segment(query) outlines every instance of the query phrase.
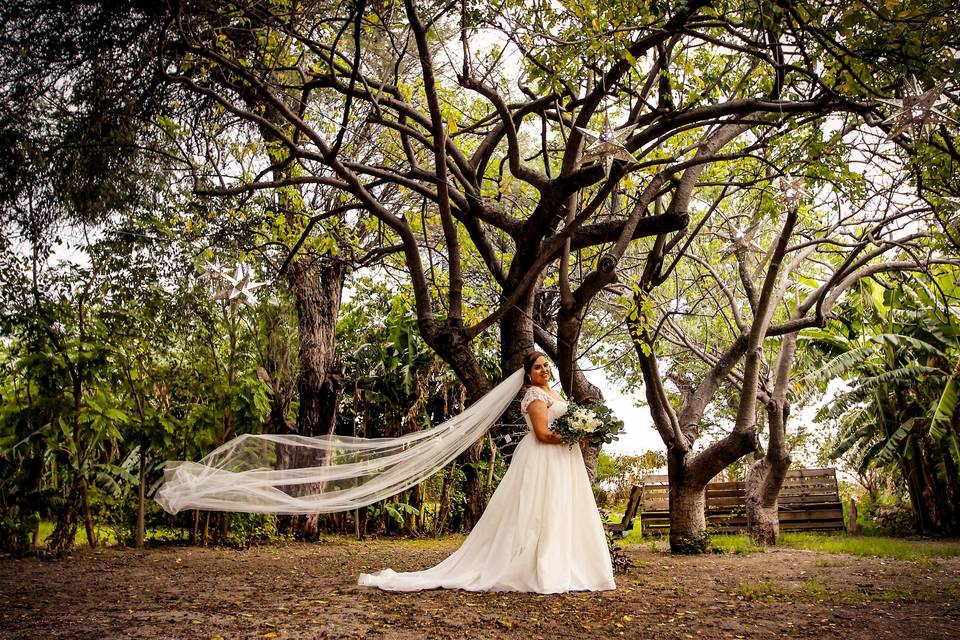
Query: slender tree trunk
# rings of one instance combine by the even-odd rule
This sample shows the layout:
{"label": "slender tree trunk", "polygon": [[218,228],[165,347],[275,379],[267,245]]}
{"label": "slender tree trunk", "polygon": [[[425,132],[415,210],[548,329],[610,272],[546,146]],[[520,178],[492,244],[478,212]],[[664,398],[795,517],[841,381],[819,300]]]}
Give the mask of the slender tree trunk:
{"label": "slender tree trunk", "polygon": [[497,453],[497,448],[491,437],[488,436],[487,441],[490,453],[487,470],[487,476],[485,481],[484,490],[485,494],[490,492],[492,489],[493,480],[495,469]]}
{"label": "slender tree trunk", "polygon": [[423,487],[422,483],[410,488],[409,495],[408,504],[412,507],[417,510],[417,514],[411,513],[407,514],[405,518],[405,526],[409,534],[415,536],[419,537],[421,533],[418,526],[419,517],[424,507],[423,494]]}
{"label": "slender tree trunk", "polygon": [[852,496],[849,501],[848,518],[848,530],[851,535],[856,536],[860,535],[860,530],[858,522],[858,511],[856,501]]}
{"label": "slender tree trunk", "polygon": [[188,539],[188,544],[196,546],[199,532],[199,510],[192,510],[192,522]]}
{"label": "slender tree trunk", "polygon": [[147,455],[146,451],[147,443],[141,440],[139,468],[138,498],[137,517],[136,540],[136,548],[143,549],[145,542],[145,515],[146,473],[146,459]]}
{"label": "slender tree trunk", "polygon": [[789,415],[789,405],[786,399],[786,393],[796,349],[797,333],[792,333],[783,338],[774,373],[773,392],[766,405],[769,439],[766,454],[749,469],[746,481],[746,511],[749,535],[757,543],[763,545],[776,545],[779,537],[779,511],[778,498],[791,461],[786,441],[786,426]]}
{"label": "slender tree trunk", "polygon": [[443,481],[437,514],[434,523],[434,536],[442,535],[446,529],[452,506],[453,480],[456,468],[456,463],[452,463],[448,467]]}
{"label": "slender tree trunk", "polygon": [[[82,406],[82,385],[83,367],[81,366],[73,377],[73,398],[74,410],[72,424],[74,445],[78,458],[78,471],[79,479],[78,483],[81,511],[88,543],[91,548],[96,548],[98,543],[89,502],[88,485],[85,475],[86,471],[86,460],[84,460],[81,437],[80,414]],[[80,331],[81,339],[83,338],[82,307],[81,308],[81,316]]]}
{"label": "slender tree trunk", "polygon": [[88,543],[91,548],[95,548],[99,545],[95,529],[89,500],[87,479],[83,476],[80,480],[80,490],[81,504],[83,515],[84,525]]}
{"label": "slender tree trunk", "polygon": [[780,486],[773,480],[775,473],[772,463],[766,458],[761,458],[748,471],[746,482],[746,508],[749,534],[756,543],[763,545],[776,545],[779,537],[778,496]]}
{"label": "slender tree trunk", "polygon": [[485,477],[478,464],[482,459],[483,440],[482,438],[470,446],[461,456],[465,478],[464,491],[466,495],[466,507],[464,515],[464,526],[471,531],[481,517],[485,507],[483,482]]}
{"label": "slender tree trunk", "polygon": [[[923,464],[922,458],[915,449],[910,456],[900,456],[899,461],[901,472],[906,483],[914,515],[915,526],[919,534],[926,535],[932,532],[931,525],[931,517],[925,494]],[[893,426],[894,432],[897,427]]]}

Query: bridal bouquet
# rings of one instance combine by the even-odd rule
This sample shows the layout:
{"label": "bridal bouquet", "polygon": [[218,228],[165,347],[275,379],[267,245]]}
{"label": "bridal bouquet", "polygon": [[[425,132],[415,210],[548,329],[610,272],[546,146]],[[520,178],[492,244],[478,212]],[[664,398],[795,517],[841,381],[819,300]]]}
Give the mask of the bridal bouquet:
{"label": "bridal bouquet", "polygon": [[569,402],[568,410],[551,425],[550,430],[562,437],[565,442],[572,446],[587,438],[591,446],[597,446],[614,441],[624,428],[624,422],[617,419],[608,407],[601,405],[588,407]]}

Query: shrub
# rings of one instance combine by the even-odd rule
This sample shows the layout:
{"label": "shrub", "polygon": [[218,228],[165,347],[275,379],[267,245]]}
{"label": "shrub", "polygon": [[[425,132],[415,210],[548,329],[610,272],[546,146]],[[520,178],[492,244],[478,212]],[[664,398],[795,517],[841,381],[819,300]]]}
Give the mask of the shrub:
{"label": "shrub", "polygon": [[893,536],[905,537],[916,533],[914,512],[910,506],[902,503],[886,506],[877,504],[872,511],[871,516],[874,523],[878,528]]}

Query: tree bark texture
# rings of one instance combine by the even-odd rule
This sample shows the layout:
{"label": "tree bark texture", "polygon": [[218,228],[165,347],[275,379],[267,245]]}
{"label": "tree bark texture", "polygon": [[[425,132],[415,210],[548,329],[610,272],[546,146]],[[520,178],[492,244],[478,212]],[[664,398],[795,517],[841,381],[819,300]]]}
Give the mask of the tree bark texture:
{"label": "tree bark texture", "polygon": [[[441,324],[432,319],[419,318],[421,334],[427,343],[453,370],[467,391],[468,403],[474,402],[492,388],[491,383],[472,350],[469,337],[462,327],[453,325],[449,322]],[[482,459],[484,436],[479,439],[457,458],[457,463],[462,467],[465,478],[464,490],[466,495],[466,507],[464,517],[464,527],[471,529],[481,516],[485,507],[484,492],[485,475],[478,466]]]}
{"label": "tree bark texture", "polygon": [[54,530],[47,541],[48,552],[55,556],[59,556],[68,553],[72,548],[78,525],[77,518],[78,513],[77,504],[79,500],[78,491],[74,491],[66,498],[64,510],[57,519]]}
{"label": "tree bark texture", "polygon": [[[291,262],[287,272],[288,284],[293,295],[297,314],[299,339],[299,370],[297,380],[299,403],[296,432],[305,436],[325,435],[333,432],[336,424],[337,407],[342,385],[342,377],[334,367],[336,342],[336,328],[347,266],[340,261],[316,258],[308,255]],[[313,540],[319,536],[319,516],[315,515],[292,516],[286,527],[298,538]],[[319,460],[290,460],[292,466],[324,464]],[[303,486],[303,492],[317,491],[318,487]],[[274,416],[275,420],[287,423],[285,418]]]}
{"label": "tree bark texture", "polygon": [[331,433],[336,421],[336,409],[342,383],[341,377],[334,369],[337,324],[346,270],[346,264],[333,260],[323,260],[305,256],[291,263],[288,270],[288,283],[293,294],[297,313],[299,338],[299,371],[297,383],[300,404],[297,420],[297,432],[301,435],[313,436]]}
{"label": "tree bark texture", "polygon": [[848,530],[851,535],[858,536],[861,534],[858,521],[858,511],[856,501],[852,496],[849,501],[848,518]]}
{"label": "tree bark texture", "polygon": [[80,489],[81,503],[85,530],[89,546],[95,549],[98,545],[98,541],[93,521],[92,513],[90,505],[88,490],[88,483],[86,477],[81,477],[80,482]]}
{"label": "tree bark texture", "polygon": [[142,439],[140,449],[139,472],[136,538],[135,543],[137,549],[143,549],[145,542],[145,512],[146,480],[147,443]]}
{"label": "tree bark texture", "polygon": [[779,535],[778,498],[791,461],[786,441],[786,427],[789,414],[789,405],[786,398],[797,342],[797,332],[783,338],[774,371],[773,391],[766,403],[767,418],[769,437],[767,450],[764,456],[749,469],[746,481],[746,511],[749,535],[757,543],[763,545],[777,545]]}
{"label": "tree bark texture", "polygon": [[681,554],[697,554],[706,552],[708,542],[705,513],[706,501],[705,492],[706,482],[693,477],[687,472],[684,459],[676,455],[668,455],[670,526],[670,544],[671,552]]}
{"label": "tree bark texture", "polygon": [[782,484],[782,480],[778,483],[774,481],[775,471],[771,462],[765,457],[754,464],[748,471],[746,482],[746,494],[745,499],[749,533],[752,540],[761,545],[776,545],[779,537],[778,496],[780,487],[775,485]]}

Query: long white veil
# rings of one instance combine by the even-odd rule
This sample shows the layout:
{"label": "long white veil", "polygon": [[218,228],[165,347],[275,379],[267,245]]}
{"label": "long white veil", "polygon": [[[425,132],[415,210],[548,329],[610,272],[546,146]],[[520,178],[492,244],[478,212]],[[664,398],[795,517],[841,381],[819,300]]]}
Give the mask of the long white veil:
{"label": "long white veil", "polygon": [[515,399],[524,382],[521,368],[461,413],[432,428],[398,437],[369,439],[331,435],[315,437],[281,434],[241,435],[224,444],[198,462],[167,462],[165,480],[154,498],[168,513],[175,514],[185,509],[286,514],[325,513],[352,510],[392,496],[421,482],[444,467],[484,434]]}

